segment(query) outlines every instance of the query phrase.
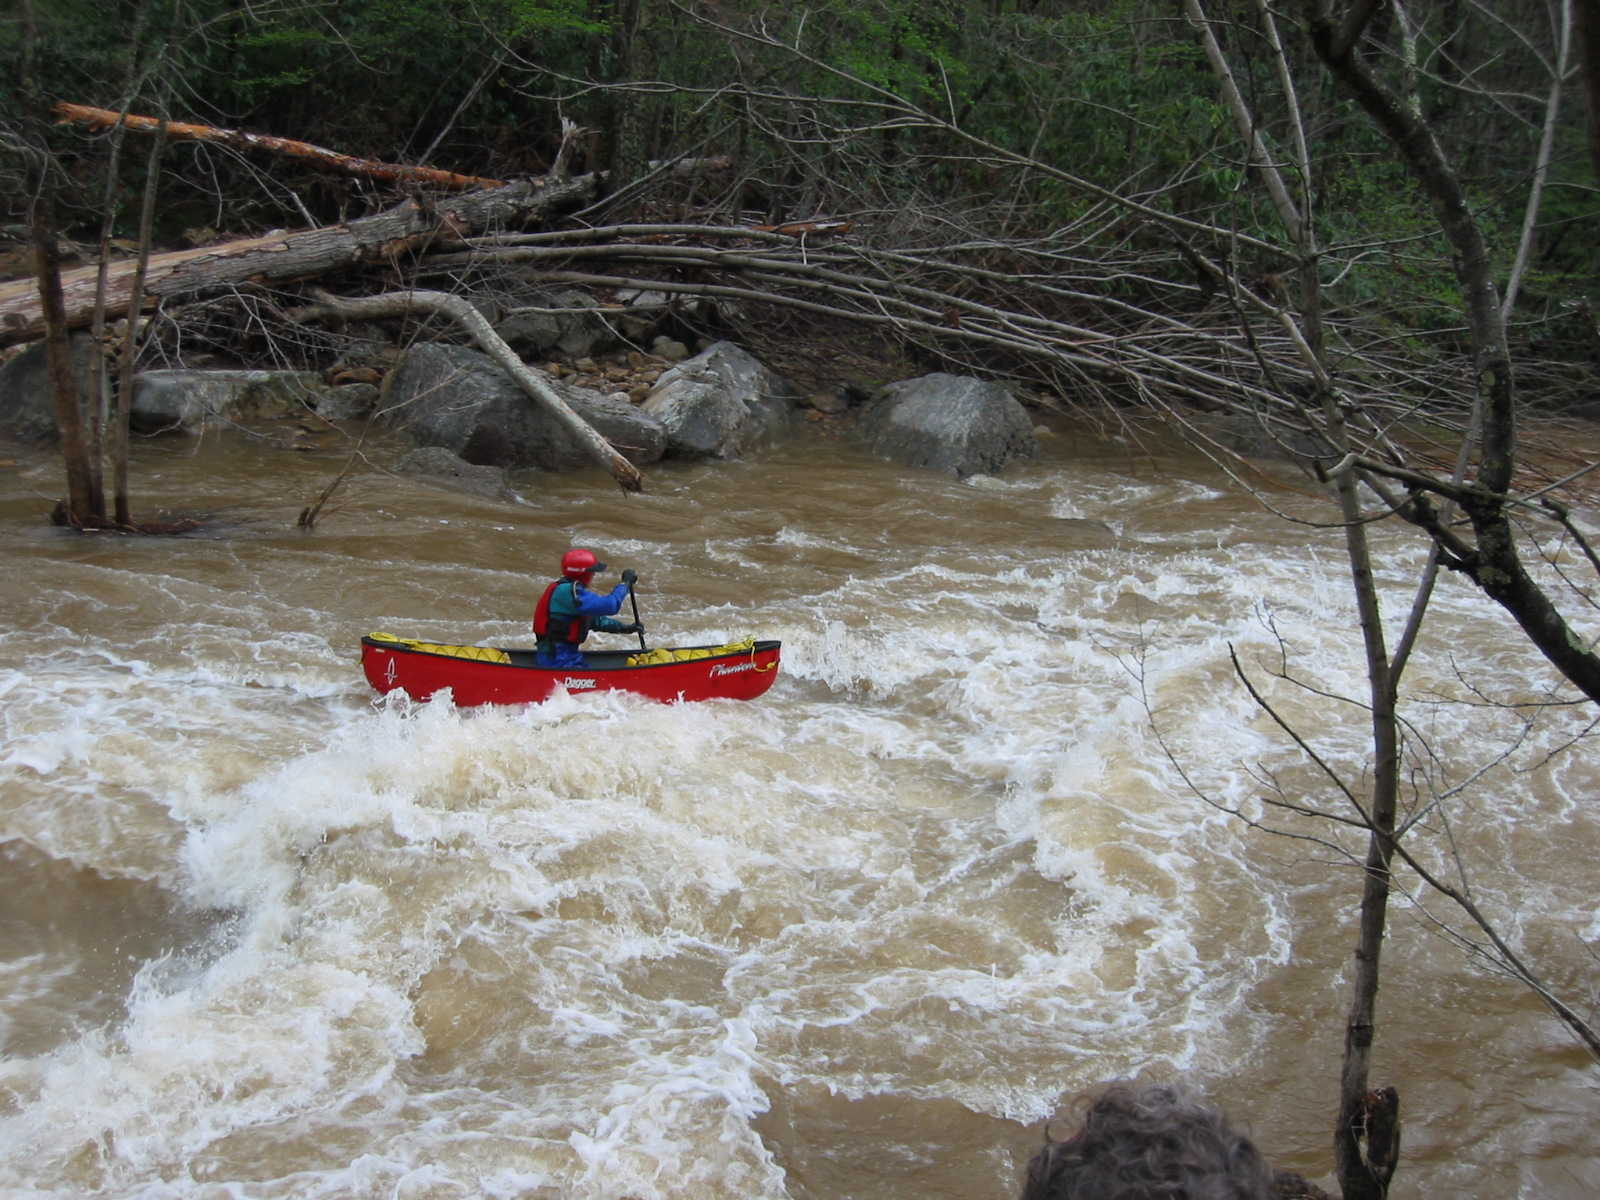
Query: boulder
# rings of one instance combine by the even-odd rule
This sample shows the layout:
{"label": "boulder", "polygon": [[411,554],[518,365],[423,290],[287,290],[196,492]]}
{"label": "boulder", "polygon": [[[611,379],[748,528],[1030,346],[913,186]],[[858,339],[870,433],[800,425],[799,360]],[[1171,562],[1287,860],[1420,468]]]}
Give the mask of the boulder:
{"label": "boulder", "polygon": [[[570,384],[559,384],[554,386],[576,413],[604,436],[620,452],[635,465],[658,461],[667,455],[668,433],[662,423],[642,411],[631,402],[627,393],[602,394]],[[594,465],[594,461],[576,438],[564,427],[541,412],[539,416],[547,428],[546,461],[535,463],[550,471]]]}
{"label": "boulder", "polygon": [[829,416],[835,416],[848,412],[853,402],[848,390],[843,387],[833,387],[826,390],[812,393],[801,400],[803,406],[817,413]]}
{"label": "boulder", "polygon": [[862,412],[860,428],[872,451],[901,464],[950,472],[962,477],[997,473],[1013,460],[1032,457],[1039,453],[1031,422],[1021,404],[1002,385],[969,377],[936,373],[888,385]]}
{"label": "boulder", "polygon": [[744,350],[728,342],[717,342],[695,357],[679,363],[662,374],[641,407],[667,429],[667,457],[735,459],[748,450],[787,431],[792,426],[795,388]]}
{"label": "boulder", "polygon": [[672,298],[666,293],[654,290],[622,289],[615,294],[616,301],[623,306],[623,311],[617,319],[617,329],[624,339],[636,345],[643,345],[653,334],[660,323],[671,312]]}
{"label": "boulder", "polygon": [[[21,441],[38,444],[53,444],[58,438],[54,405],[48,377],[45,345],[42,341],[29,346],[0,366],[0,431]],[[70,337],[74,374],[81,395],[87,391],[91,372],[96,366],[90,335],[79,333]]]}
{"label": "boulder", "polygon": [[405,455],[394,465],[396,473],[412,476],[432,484],[492,499],[507,500],[514,499],[504,471],[498,467],[469,464],[443,447],[418,447]]}
{"label": "boulder", "polygon": [[196,433],[209,421],[219,420],[243,422],[280,419],[316,409],[325,388],[318,374],[297,371],[164,369],[145,371],[135,376],[130,422],[134,431],[147,434],[169,432]]}
{"label": "boulder", "polygon": [[618,341],[613,317],[607,315],[596,300],[585,292],[571,288],[540,288],[519,293],[494,324],[495,331],[523,359],[543,358],[555,353],[574,359],[588,356]]}
{"label": "boulder", "polygon": [[331,421],[344,421],[360,419],[368,415],[377,404],[381,389],[373,382],[353,382],[339,383],[329,387],[323,395],[316,400],[315,409],[318,416]]}
{"label": "boulder", "polygon": [[[471,464],[510,468],[562,470],[595,465],[583,445],[488,356],[469,347],[428,343],[413,346],[387,380],[386,407],[394,424],[409,433],[420,445],[442,447]],[[550,379],[546,380],[575,411],[636,465],[662,458],[668,441],[662,425],[623,401]]]}
{"label": "boulder", "polygon": [[689,348],[681,341],[663,335],[655,337],[651,345],[651,351],[655,356],[670,362],[681,362],[689,357]]}

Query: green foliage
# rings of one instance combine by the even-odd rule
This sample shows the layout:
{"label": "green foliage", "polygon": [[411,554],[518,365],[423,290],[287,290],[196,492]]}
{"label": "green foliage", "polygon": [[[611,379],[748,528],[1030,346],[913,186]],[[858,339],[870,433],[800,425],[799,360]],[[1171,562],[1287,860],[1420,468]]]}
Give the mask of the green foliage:
{"label": "green foliage", "polygon": [[[650,158],[691,151],[737,153],[745,185],[725,203],[800,217],[817,211],[963,209],[1018,233],[1066,229],[1100,203],[1048,174],[982,155],[947,131],[895,120],[885,96],[896,96],[987,142],[1184,216],[1226,224],[1281,246],[1285,234],[1244,154],[1196,35],[1167,0],[1042,4],[1029,0],[817,0],[800,6],[733,0],[699,8],[724,25],[767,33],[792,51],[725,37],[661,0],[642,0],[634,41],[619,59],[616,0],[293,0],[241,7],[232,0],[184,0],[185,26],[173,32],[173,73],[183,80],[180,116],[294,137],[372,157],[405,160],[427,152],[436,165],[500,176],[547,166],[563,115],[610,135],[613,110],[583,82],[628,61],[636,75],[682,86],[635,97]],[[1375,246],[1338,283],[1338,299],[1382,304],[1400,322],[1427,328],[1460,299],[1433,232],[1437,223],[1391,146],[1330,84],[1292,25],[1282,24],[1317,163],[1309,184],[1324,247]],[[1480,13],[1452,26],[1434,4],[1415,5],[1420,54],[1437,68],[1420,76],[1420,100],[1468,179],[1498,254],[1514,252],[1543,97],[1537,20],[1521,15],[1535,42],[1505,45],[1504,28]],[[55,0],[38,6],[42,72],[62,98],[114,107],[128,72],[134,0]],[[1547,196],[1528,292],[1542,300],[1590,290],[1600,270],[1581,109],[1574,94]],[[1293,145],[1277,70],[1255,25],[1254,5],[1216,3],[1219,36],[1275,154]],[[334,185],[312,180],[296,191],[307,204],[342,202]],[[0,24],[0,61],[16,65],[20,27]],[[15,102],[14,70],[0,75],[0,99]],[[157,20],[172,19],[174,0],[149,0]],[[203,164],[208,174],[236,169],[213,154]],[[726,91],[738,82],[769,101]],[[173,152],[181,167],[206,151]],[[1472,94],[1479,81],[1495,89],[1492,99]],[[1393,28],[1380,21],[1373,36],[1393,39]],[[1392,52],[1374,60],[1393,71]]]}
{"label": "green foliage", "polygon": [[[503,0],[475,6],[473,19],[464,19],[460,4],[452,0],[344,0],[335,9],[312,2],[279,7],[252,24],[233,41],[228,56],[208,58],[212,86],[225,107],[249,112],[306,114],[308,107],[294,92],[314,85],[321,123],[338,128],[339,114],[367,121],[377,118],[392,129],[409,129],[426,120],[427,111],[454,92],[465,95],[476,77],[506,49],[535,58],[580,50],[583,39],[604,29],[589,17],[581,0]],[[286,128],[273,131],[301,137],[309,134]]]}
{"label": "green foliage", "polygon": [[241,36],[236,44],[240,69],[233,79],[233,89],[240,103],[251,109],[279,90],[304,86],[316,77],[318,59],[326,59],[329,49],[325,35],[310,29],[288,28],[279,26],[260,30]]}
{"label": "green foliage", "polygon": [[[126,77],[131,56],[125,15],[96,0],[54,0],[35,6],[34,18],[37,31],[35,70],[49,101],[70,97],[70,90],[89,80],[120,80]],[[0,23],[0,101],[7,112],[19,112],[24,29],[22,20],[12,17]]]}
{"label": "green foliage", "polygon": [[958,24],[952,13],[935,4],[876,3],[839,6],[829,20],[829,38],[836,47],[835,64],[866,82],[908,98],[916,103],[945,107],[947,94],[962,99],[970,86],[970,64],[962,59]]}

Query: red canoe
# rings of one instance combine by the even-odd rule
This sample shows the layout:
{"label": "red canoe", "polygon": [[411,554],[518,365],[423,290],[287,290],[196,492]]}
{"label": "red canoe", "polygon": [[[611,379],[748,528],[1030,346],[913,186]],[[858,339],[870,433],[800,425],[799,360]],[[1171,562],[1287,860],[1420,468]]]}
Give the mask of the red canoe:
{"label": "red canoe", "polygon": [[623,690],[663,702],[696,701],[720,698],[753,699],[768,691],[777,676],[781,642],[773,640],[646,651],[610,650],[586,652],[587,666],[576,669],[555,669],[535,666],[533,649],[446,645],[376,633],[362,638],[362,667],[368,682],[381,693],[398,690],[419,702],[448,687],[456,707],[542,702],[561,687],[572,693]]}

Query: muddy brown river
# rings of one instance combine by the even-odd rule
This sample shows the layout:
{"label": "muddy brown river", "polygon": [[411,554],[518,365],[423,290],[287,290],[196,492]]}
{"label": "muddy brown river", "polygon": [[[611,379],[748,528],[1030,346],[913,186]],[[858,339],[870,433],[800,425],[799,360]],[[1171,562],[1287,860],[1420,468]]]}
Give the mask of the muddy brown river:
{"label": "muddy brown river", "polygon": [[[643,496],[624,497],[600,471],[516,480],[523,504],[496,504],[387,475],[399,448],[380,442],[310,535],[293,520],[345,461],[341,447],[299,453],[233,430],[137,447],[135,507],[211,514],[201,536],[68,535],[44,521],[62,481],[54,456],[15,448],[0,455],[0,863],[0,1190],[9,1195],[143,1197],[999,1198],[1011,1196],[1047,1121],[1083,1090],[1111,1077],[1188,1078],[1220,1102],[1278,1164],[1326,1180],[1358,880],[1340,828],[1267,810],[1268,790],[1336,809],[1336,797],[1233,678],[1229,646],[1330,764],[1359,783],[1367,750],[1362,696],[1362,655],[1338,536],[1267,513],[1199,456],[1057,424],[1036,463],[964,482],[888,465],[821,435],[738,463],[651,468]],[[1600,771],[1583,709],[1456,703],[1475,695],[1533,701],[1554,685],[1512,624],[1459,581],[1445,578],[1406,689],[1424,853],[1442,865],[1450,833],[1479,900],[1579,1008],[1594,1012]],[[1526,989],[1484,968],[1442,928],[1465,929],[1446,904],[1398,907],[1387,946],[1374,1079],[1401,1090],[1406,1139],[1395,1197],[1591,1197],[1600,1193],[1600,1074]],[[669,706],[610,693],[493,710],[378,701],[359,675],[358,640],[370,630],[440,641],[524,645],[536,591],[573,543],[639,572],[638,602],[653,645],[782,638],[782,674],[760,701]],[[1403,531],[1379,532],[1386,603],[1397,629],[1422,550]],[[1316,499],[1285,488],[1276,502],[1316,514]]]}

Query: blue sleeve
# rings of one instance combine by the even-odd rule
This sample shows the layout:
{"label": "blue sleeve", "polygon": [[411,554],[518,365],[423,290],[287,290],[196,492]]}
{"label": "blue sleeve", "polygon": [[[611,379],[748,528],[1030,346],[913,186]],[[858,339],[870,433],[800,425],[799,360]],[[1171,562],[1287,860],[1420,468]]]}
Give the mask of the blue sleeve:
{"label": "blue sleeve", "polygon": [[[587,617],[605,617],[619,612],[623,602],[629,593],[627,584],[618,583],[609,594],[602,594],[589,591],[580,585],[574,585],[573,591],[580,613]],[[607,627],[599,621],[593,621],[592,627],[603,630]]]}

